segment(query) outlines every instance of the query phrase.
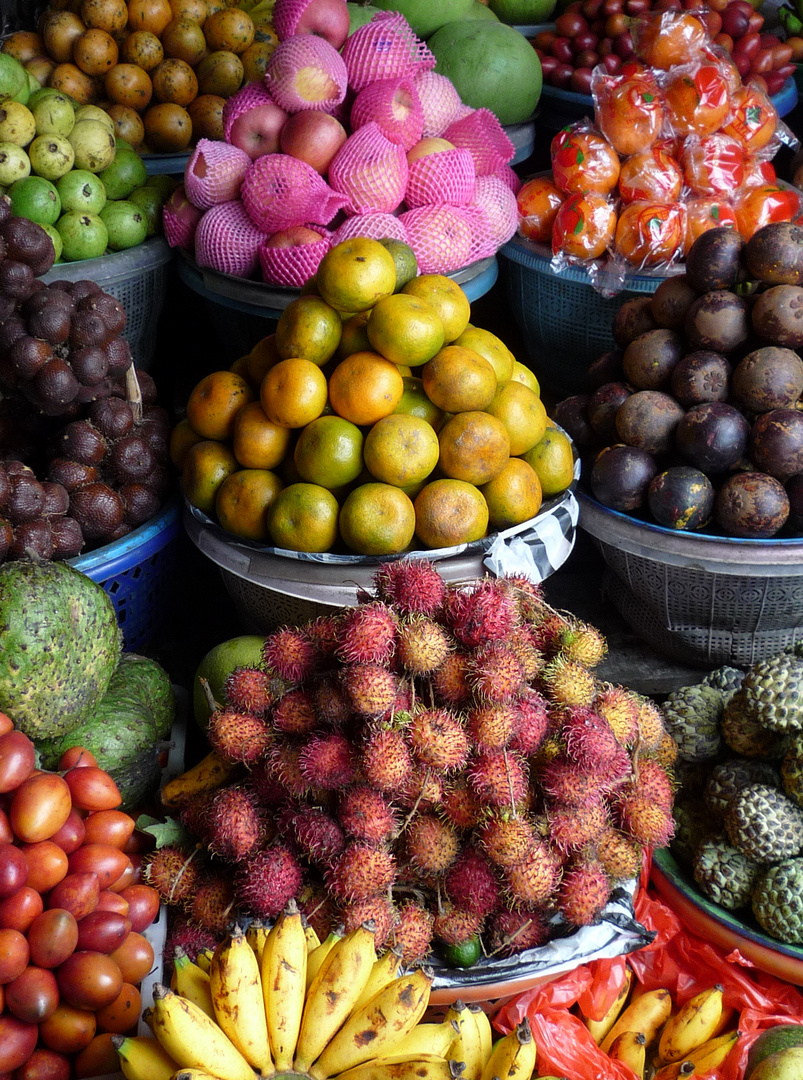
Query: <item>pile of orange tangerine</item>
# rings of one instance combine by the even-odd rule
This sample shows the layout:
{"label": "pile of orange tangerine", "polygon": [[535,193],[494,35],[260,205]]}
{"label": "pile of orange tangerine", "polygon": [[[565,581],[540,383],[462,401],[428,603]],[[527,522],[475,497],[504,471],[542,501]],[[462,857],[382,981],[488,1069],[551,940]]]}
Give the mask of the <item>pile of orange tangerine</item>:
{"label": "pile of orange tangerine", "polygon": [[571,441],[548,421],[537,380],[497,336],[470,323],[470,303],[460,286],[442,274],[417,275],[412,251],[400,242],[355,238],[334,246],[323,259],[315,276],[281,314],[274,333],[262,339],[229,370],[207,374],[190,392],[186,417],[172,431],[171,454],[188,501],[237,536],[300,552],[346,551],[366,555],[388,555],[418,548],[443,548],[475,540],[535,517],[543,501],[568,487],[574,477]]}

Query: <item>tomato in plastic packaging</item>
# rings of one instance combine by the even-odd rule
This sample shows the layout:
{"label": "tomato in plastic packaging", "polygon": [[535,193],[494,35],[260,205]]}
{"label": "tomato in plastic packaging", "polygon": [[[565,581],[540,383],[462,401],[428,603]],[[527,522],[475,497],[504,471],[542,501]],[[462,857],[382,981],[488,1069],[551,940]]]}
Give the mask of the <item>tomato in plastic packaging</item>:
{"label": "tomato in plastic packaging", "polygon": [[551,160],[554,184],[564,194],[595,192],[604,196],[614,191],[619,178],[620,164],[617,152],[605,138],[584,121],[565,128],[554,137],[551,144]]}
{"label": "tomato in plastic packaging", "polygon": [[592,94],[595,104],[595,114],[599,128],[617,152],[624,157],[647,149],[660,137],[666,117],[663,96],[654,74],[635,63],[628,63],[615,75],[607,75],[602,68],[596,69],[592,81]]}
{"label": "tomato in plastic packaging", "polygon": [[619,195],[625,203],[641,200],[674,202],[679,199],[683,183],[683,172],[678,162],[671,152],[671,143],[659,142],[645,150],[631,156],[622,163],[619,182]]}
{"label": "tomato in plastic packaging", "polygon": [[616,227],[614,249],[616,253],[638,268],[669,266],[682,254],[685,237],[686,223],[685,206],[680,202],[666,203],[641,201],[628,204],[623,208]]}
{"label": "tomato in plastic packaging", "polygon": [[570,258],[585,260],[599,258],[608,250],[613,240],[616,226],[616,212],[612,203],[603,195],[595,192],[583,193],[578,192],[569,196],[559,209],[553,225],[552,240],[552,251],[555,256],[562,254]]}

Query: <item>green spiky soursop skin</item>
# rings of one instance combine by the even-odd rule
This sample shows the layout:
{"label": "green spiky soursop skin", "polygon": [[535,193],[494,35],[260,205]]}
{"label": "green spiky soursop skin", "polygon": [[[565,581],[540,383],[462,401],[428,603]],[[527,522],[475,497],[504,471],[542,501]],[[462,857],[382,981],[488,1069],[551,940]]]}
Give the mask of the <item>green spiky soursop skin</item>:
{"label": "green spiky soursop skin", "polygon": [[63,562],[9,561],[0,566],[0,705],[17,727],[32,739],[61,735],[76,727],[104,696],[121,652],[121,636],[112,602],[101,586]]}
{"label": "green spiky soursop skin", "polygon": [[120,695],[128,693],[131,698],[148,706],[152,712],[156,737],[161,740],[168,736],[175,718],[176,706],[175,693],[168,674],[155,660],[133,653],[123,653],[113,675],[109,688],[112,692],[117,685]]}
{"label": "green spiky soursop skin", "polygon": [[765,728],[778,732],[803,731],[803,659],[791,653],[781,653],[753,664],[745,676],[742,688],[747,704],[758,723]]}
{"label": "green spiky soursop skin", "polygon": [[746,857],[760,863],[775,862],[797,856],[803,848],[803,810],[790,800],[783,792],[764,784],[749,784],[731,799],[725,817],[725,829],[730,843]]}
{"label": "green spiky soursop skin", "polygon": [[711,686],[699,685],[682,687],[669,694],[662,707],[667,727],[677,744],[679,757],[688,761],[704,761],[716,759],[722,747],[719,723],[723,709],[722,695]]}
{"label": "green spiky soursop skin", "polygon": [[751,758],[776,759],[782,757],[784,746],[784,736],[780,733],[766,728],[757,717],[753,701],[748,699],[744,686],[734,693],[723,712],[720,725],[721,734],[725,744],[734,753]]}
{"label": "green spiky soursop skin", "polygon": [[730,800],[747,785],[754,783],[761,783],[776,788],[781,788],[781,779],[779,773],[769,762],[747,758],[732,758],[714,765],[710,772],[704,795],[706,807],[718,818],[723,819]]}
{"label": "green spiky soursop skin", "polygon": [[700,842],[695,850],[692,862],[693,875],[702,892],[713,901],[728,910],[737,910],[750,902],[753,887],[762,868],[761,864],[747,858],[730,844],[725,836],[709,836]]}
{"label": "green spiky soursop skin", "polygon": [[790,858],[764,869],[757,879],[753,889],[752,900],[753,913],[759,925],[771,935],[788,944],[803,944],[803,858]]}

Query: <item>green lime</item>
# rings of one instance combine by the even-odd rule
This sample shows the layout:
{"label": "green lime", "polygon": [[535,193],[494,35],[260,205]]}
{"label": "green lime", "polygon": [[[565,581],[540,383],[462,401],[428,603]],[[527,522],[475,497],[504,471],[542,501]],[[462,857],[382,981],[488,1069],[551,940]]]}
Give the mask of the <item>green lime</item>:
{"label": "green lime", "polygon": [[383,238],[378,241],[387,249],[393,258],[396,268],[397,278],[395,292],[399,292],[407,283],[418,275],[418,266],[415,254],[411,247],[404,242],[393,238]]}
{"label": "green lime", "polygon": [[483,954],[479,935],[475,935],[465,941],[457,944],[444,946],[440,951],[445,962],[453,967],[467,968],[475,965]]}
{"label": "green lime", "polygon": [[198,666],[193,683],[193,714],[198,725],[205,730],[211,711],[200,679],[204,678],[208,681],[214,700],[222,704],[224,693],[224,685],[227,677],[236,667],[248,667],[260,664],[262,647],[265,639],[258,635],[242,635],[227,640],[213,647],[203,658]]}
{"label": "green lime", "polygon": [[28,176],[15,181],[11,186],[8,193],[11,200],[12,211],[15,216],[26,218],[39,224],[56,224],[61,212],[61,201],[56,187],[47,179],[37,176]]}

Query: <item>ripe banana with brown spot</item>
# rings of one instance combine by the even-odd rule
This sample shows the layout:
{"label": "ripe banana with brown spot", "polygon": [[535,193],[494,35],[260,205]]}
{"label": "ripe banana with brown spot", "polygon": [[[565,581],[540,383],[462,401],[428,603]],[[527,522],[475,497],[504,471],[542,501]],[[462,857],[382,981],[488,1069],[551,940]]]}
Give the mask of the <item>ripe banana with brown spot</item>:
{"label": "ripe banana with brown spot", "polygon": [[721,1018],[723,999],[723,987],[718,984],[696,994],[682,1005],[675,1014],[668,1019],[661,1033],[658,1048],[658,1056],[661,1063],[674,1063],[688,1058],[690,1052],[713,1037]]}
{"label": "ripe banana with brown spot", "polygon": [[676,1080],[683,1078],[707,1075],[725,1061],[740,1038],[741,1033],[736,1029],[709,1040],[695,1049],[682,1061],[668,1064],[658,1069],[654,1075],[653,1080]]}
{"label": "ripe banana with brown spot", "polygon": [[172,1080],[217,1080],[214,1074],[202,1069],[188,1068],[190,1069],[180,1069],[173,1076]]}
{"label": "ripe banana with brown spot", "polygon": [[215,949],[210,968],[210,987],[216,1020],[226,1035],[247,1061],[264,1076],[274,1072],[270,1049],[259,965],[257,959],[242,930],[236,927]]}
{"label": "ripe banana with brown spot", "polygon": [[175,1061],[179,1068],[193,1068],[211,1071],[219,1080],[254,1080],[254,1070],[246,1059],[228,1038],[219,1025],[205,1014],[200,1008],[161,984],[156,984],[153,989],[152,1021],[154,1033],[164,1049]]}
{"label": "ripe banana with brown spot", "polygon": [[665,988],[658,988],[641,994],[624,1009],[600,1045],[601,1050],[607,1053],[615,1038],[624,1031],[639,1031],[644,1032],[648,1045],[656,1038],[660,1030],[670,1017],[672,1008],[671,992]]}
{"label": "ripe banana with brown spot", "polygon": [[447,1059],[464,1063],[465,1067],[463,1075],[464,1080],[480,1080],[489,1055],[485,1054],[479,1028],[473,1014],[467,1004],[458,999],[447,1009],[445,1016],[446,1021],[456,1025],[458,1032],[458,1036],[445,1055]]}
{"label": "ripe banana with brown spot", "polygon": [[487,1061],[491,1054],[494,1038],[493,1032],[489,1016],[478,1002],[469,1002],[468,1007],[476,1023],[481,1043],[484,1060]]}
{"label": "ripe banana with brown spot", "polygon": [[367,982],[355,1005],[355,1009],[359,1008],[372,998],[382,989],[402,974],[403,967],[401,958],[402,954],[401,949],[394,947],[388,949],[377,959],[373,965]]}
{"label": "ripe banana with brown spot", "polygon": [[305,923],[304,929],[308,952],[311,952],[321,944],[318,934],[315,930],[309,923]]}
{"label": "ripe banana with brown spot", "polygon": [[193,796],[211,793],[224,785],[232,778],[238,769],[238,765],[225,760],[213,750],[194,766],[168,781],[159,792],[162,805],[169,809],[179,808]]}
{"label": "ripe banana with brown spot", "polygon": [[345,932],[342,926],[331,931],[324,941],[319,944],[316,948],[308,952],[308,958],[306,974],[306,989],[308,990],[314,978],[328,954],[337,942],[343,938]]}
{"label": "ripe banana with brown spot", "polygon": [[623,1032],[616,1037],[608,1052],[608,1056],[613,1060],[619,1061],[626,1065],[639,1077],[643,1077],[646,1063],[646,1038],[643,1032],[629,1032]]}
{"label": "ripe banana with brown spot", "polygon": [[527,1016],[526,1017],[517,1025],[516,1029],[497,1041],[493,1048],[483,1071],[482,1080],[530,1080],[536,1064],[536,1046]]}
{"label": "ripe banana with brown spot", "polygon": [[174,959],[171,988],[183,997],[197,1005],[211,1018],[215,1020],[215,1015],[210,984],[209,974],[191,960],[183,949],[176,949]]}
{"label": "ripe banana with brown spot", "polygon": [[261,965],[261,978],[268,1037],[274,1063],[277,1071],[291,1070],[299,1033],[306,992],[307,944],[301,913],[294,900],[291,900],[268,934],[262,954]]}
{"label": "ripe banana with brown spot", "polygon": [[596,1043],[600,1045],[616,1021],[625,1006],[631,988],[633,977],[632,969],[626,966],[624,979],[615,999],[604,1015],[599,1020],[583,1015],[583,1021],[587,1029]]}
{"label": "ripe banana with brown spot", "polygon": [[247,928],[245,933],[246,939],[256,955],[258,962],[261,961],[262,954],[270,929],[265,923],[258,919],[253,919]]}
{"label": "ripe banana with brown spot", "polygon": [[362,1064],[339,1075],[338,1080],[460,1080],[463,1071],[460,1063],[446,1060],[436,1055],[405,1055],[403,1056],[379,1059]]}
{"label": "ripe banana with brown spot", "polygon": [[171,1080],[179,1065],[165,1050],[156,1037],[146,1036],[131,1036],[113,1035],[111,1040],[120,1060],[120,1068],[126,1080]]}
{"label": "ripe banana with brown spot", "polygon": [[[356,1067],[365,1062],[389,1055],[398,1056],[395,1051],[396,1045],[414,1029],[422,1017],[428,1004],[431,985],[434,977],[431,969],[419,968],[390,983],[360,1008],[353,1011],[309,1071],[314,1080],[323,1080]],[[423,1053],[436,1053],[431,1048]]]}
{"label": "ripe banana with brown spot", "polygon": [[214,950],[209,947],[203,947],[196,955],[195,962],[200,968],[208,974],[211,965],[211,961]]}
{"label": "ripe banana with brown spot", "polygon": [[412,1055],[418,1053],[431,1053],[446,1058],[453,1044],[457,1040],[459,1033],[459,1028],[454,1020],[445,1020],[439,1023],[417,1023],[409,1033],[399,1042],[394,1045],[392,1052],[394,1056]]}
{"label": "ripe banana with brown spot", "polygon": [[352,930],[334,944],[324,959],[307,992],[297,1044],[294,1065],[296,1071],[307,1072],[330,1042],[352,1011],[369,978],[372,966],[376,959],[373,924],[368,922]]}

